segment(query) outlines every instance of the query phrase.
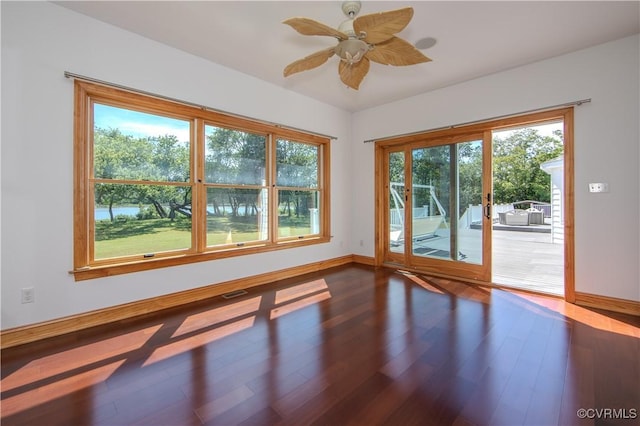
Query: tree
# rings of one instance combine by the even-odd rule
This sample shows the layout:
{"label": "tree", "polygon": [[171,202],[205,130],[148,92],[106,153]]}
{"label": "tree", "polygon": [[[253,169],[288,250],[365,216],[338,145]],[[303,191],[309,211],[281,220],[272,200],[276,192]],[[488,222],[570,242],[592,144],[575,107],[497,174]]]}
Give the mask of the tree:
{"label": "tree", "polygon": [[459,215],[462,215],[469,205],[475,205],[483,203],[482,182],[482,144],[474,142],[459,144],[458,156],[459,196]]}
{"label": "tree", "polygon": [[[176,135],[166,135],[162,136],[146,138],[151,151],[148,175],[151,180],[162,182],[166,181],[173,182],[188,182],[190,177],[190,155],[188,146],[179,142]],[[159,186],[155,186],[153,191],[146,191],[141,187],[141,195],[153,204],[161,217],[167,217],[173,220],[177,212],[187,217],[191,217],[191,187]],[[166,216],[162,206],[168,202],[169,212]]]}
{"label": "tree", "polygon": [[531,200],[550,202],[550,176],[540,169],[540,165],[546,161],[560,156],[563,152],[562,136],[560,131],[555,131],[552,136],[541,136],[535,128],[526,128],[516,131],[504,139],[494,138],[494,171],[493,182],[494,202],[498,204],[508,204],[518,201]]}
{"label": "tree", "polygon": [[[495,203],[506,204],[526,200],[550,202],[550,177],[539,168],[542,163],[561,155],[563,151],[562,132],[556,131],[550,136],[541,136],[535,128],[524,128],[513,132],[506,138],[494,138],[493,173],[493,195]],[[458,143],[456,151],[449,145],[412,149],[412,179],[414,185],[432,185],[436,195],[445,208],[450,204],[452,155],[457,155],[459,214],[463,214],[469,205],[476,205],[484,202],[484,195],[482,191],[482,144],[477,142]],[[404,182],[404,153],[394,152],[389,154],[389,177],[391,182]],[[412,192],[414,207],[430,204],[429,192],[415,186]]]}
{"label": "tree", "polygon": [[[178,141],[177,137],[173,135],[139,138],[124,134],[118,129],[103,129],[97,128],[94,132],[94,177],[98,179],[107,179],[145,182],[138,184],[108,183],[97,184],[95,188],[95,202],[109,206],[110,220],[114,221],[113,204],[132,204],[151,203],[160,218],[174,218],[176,211],[190,218],[191,205],[190,188],[186,186],[172,186],[153,184],[155,182],[188,182],[190,170],[189,164],[190,154],[188,146]],[[165,211],[165,206],[169,206],[169,213]]]}
{"label": "tree", "polygon": [[[139,178],[139,173],[149,161],[149,153],[145,148],[144,140],[125,135],[118,129],[96,129],[94,133],[94,177],[100,179],[112,179],[131,180]],[[97,184],[95,188],[95,197],[96,203],[108,206],[111,221],[114,222],[113,205],[136,197],[130,185],[116,184]]]}
{"label": "tree", "polygon": [[292,217],[291,202],[294,206],[293,214],[297,217],[304,216],[309,209],[315,207],[315,198],[309,189],[316,189],[318,185],[318,146],[278,139],[276,149],[276,155],[277,175],[276,182],[278,186],[301,188],[300,190],[289,190],[279,191],[280,203],[284,203],[287,216]]}
{"label": "tree", "polygon": [[[265,184],[266,150],[266,136],[241,131],[210,126],[206,126],[205,179],[206,183],[261,186]],[[222,216],[226,214],[225,206],[229,206],[233,217],[239,216],[242,205],[244,205],[244,216],[257,214],[256,199],[256,190],[229,187],[225,188],[213,188],[207,192],[207,203],[213,206],[213,215]]]}

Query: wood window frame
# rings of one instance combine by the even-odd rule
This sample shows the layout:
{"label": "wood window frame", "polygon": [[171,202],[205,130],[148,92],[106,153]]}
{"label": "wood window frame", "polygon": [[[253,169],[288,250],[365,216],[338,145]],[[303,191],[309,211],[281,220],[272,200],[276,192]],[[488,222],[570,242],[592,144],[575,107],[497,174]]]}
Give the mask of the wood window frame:
{"label": "wood window frame", "polygon": [[[172,101],[91,82],[75,80],[74,87],[74,266],[71,272],[77,281],[180,265],[330,242],[330,139],[320,136],[205,109]],[[190,179],[183,184],[192,187],[192,243],[189,249],[166,252],[150,258],[143,255],[127,256],[96,261],[93,257],[94,231],[93,199],[91,195],[93,152],[93,117],[92,106],[94,102],[184,120],[191,121],[190,166]],[[220,246],[206,247],[206,186],[203,178],[205,142],[204,131],[205,123],[227,128],[262,134],[267,137],[267,149],[266,169],[271,171],[266,175],[270,214],[268,240],[260,243],[235,246]],[[274,202],[278,189],[275,179],[275,142],[278,138],[317,146],[319,151],[318,168],[318,191],[320,215],[319,233],[288,239],[277,238],[277,219],[278,207]]]}

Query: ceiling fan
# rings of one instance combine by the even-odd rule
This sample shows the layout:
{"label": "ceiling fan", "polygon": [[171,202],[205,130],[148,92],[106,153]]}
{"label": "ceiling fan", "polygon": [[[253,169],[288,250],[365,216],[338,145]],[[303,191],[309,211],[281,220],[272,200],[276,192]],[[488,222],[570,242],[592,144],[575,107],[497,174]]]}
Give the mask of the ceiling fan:
{"label": "ceiling fan", "polygon": [[341,81],[349,87],[358,90],[361,83],[369,70],[371,61],[386,65],[405,66],[432,61],[411,44],[395,35],[406,27],[413,16],[413,8],[409,7],[396,10],[365,15],[356,17],[361,7],[361,1],[345,1],[342,5],[342,10],[348,18],[336,29],[308,18],[296,17],[288,19],[282,22],[290,26],[303,35],[318,35],[335,37],[338,41],[338,45],[319,51],[292,63],[285,67],[284,76],[315,68],[323,64],[335,54],[340,57],[339,70]]}

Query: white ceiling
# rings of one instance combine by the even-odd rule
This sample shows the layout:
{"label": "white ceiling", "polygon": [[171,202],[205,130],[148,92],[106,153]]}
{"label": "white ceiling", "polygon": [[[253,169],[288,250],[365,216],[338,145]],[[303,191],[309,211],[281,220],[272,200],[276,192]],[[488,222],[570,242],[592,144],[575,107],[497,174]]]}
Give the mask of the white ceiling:
{"label": "white ceiling", "polygon": [[364,1],[360,15],[412,6],[414,10],[413,20],[399,36],[412,43],[426,37],[437,39],[436,45],[423,51],[433,62],[406,67],[392,67],[373,63],[358,92],[341,84],[337,71],[339,59],[335,56],[319,68],[284,78],[282,72],[286,64],[337,43],[332,37],[302,36],[281,21],[292,16],[308,17],[336,28],[345,18],[339,1],[62,1],[57,4],[260,79],[349,111],[356,111],[401,99],[482,76],[627,36],[640,32],[640,1],[613,2],[609,1],[494,1]]}

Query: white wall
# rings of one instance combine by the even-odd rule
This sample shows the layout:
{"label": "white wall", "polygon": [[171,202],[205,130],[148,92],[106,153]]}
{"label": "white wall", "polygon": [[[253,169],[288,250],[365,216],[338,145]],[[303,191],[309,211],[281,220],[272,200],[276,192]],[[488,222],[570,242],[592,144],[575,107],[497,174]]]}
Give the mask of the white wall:
{"label": "white wall", "polygon": [[[2,2],[2,116],[1,142],[2,224],[2,329],[28,324],[270,271],[351,254],[350,241],[350,117],[348,113],[234,71],[72,12],[51,3],[37,2]],[[73,198],[72,164],[73,82],[63,77],[64,70],[240,114],[339,137],[332,144],[332,243],[303,248],[201,263],[79,282],[67,273],[73,266],[72,226]],[[35,304],[20,304],[20,290],[24,287],[35,287]]]}
{"label": "white wall", "polygon": [[[359,190],[353,193],[353,244],[356,254],[374,256],[374,146],[361,141],[500,116],[591,97],[592,102],[575,108],[575,159],[576,291],[640,301],[640,219],[639,132],[640,98],[639,35],[616,41],[474,80],[354,114],[352,124],[354,158],[362,159],[354,165],[354,186]],[[610,194],[589,194],[586,185],[590,182],[609,182]]]}

